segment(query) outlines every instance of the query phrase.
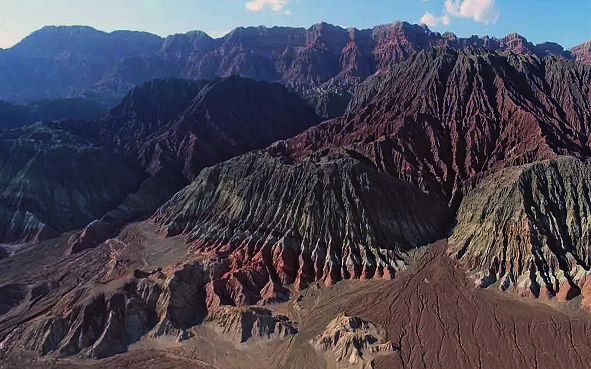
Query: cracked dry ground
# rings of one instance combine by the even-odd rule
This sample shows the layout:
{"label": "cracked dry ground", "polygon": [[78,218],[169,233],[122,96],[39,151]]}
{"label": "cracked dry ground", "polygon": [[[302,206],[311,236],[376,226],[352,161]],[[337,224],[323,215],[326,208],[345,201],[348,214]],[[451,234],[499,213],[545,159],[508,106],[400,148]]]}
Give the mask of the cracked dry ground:
{"label": "cracked dry ground", "polygon": [[344,368],[315,350],[311,342],[339,314],[362,317],[383,328],[396,349],[391,353],[375,357],[374,368],[589,368],[591,364],[591,322],[587,313],[565,305],[555,306],[544,300],[525,299],[493,289],[476,289],[464,270],[446,253],[447,241],[440,241],[430,247],[419,249],[409,256],[410,267],[401,272],[394,280],[347,280],[326,288],[316,283],[300,293],[292,293],[292,301],[269,307],[277,313],[288,315],[297,325],[299,332],[290,338],[233,344],[205,326],[194,327],[195,337],[181,344],[172,339],[143,339],[123,354],[100,361],[72,358],[64,360],[46,359],[30,363],[29,367],[92,368],[129,368],[133,367],[170,368],[186,367],[209,368],[280,368],[284,369],[317,368]]}
{"label": "cracked dry ground", "polygon": [[[475,289],[463,270],[445,252],[447,245],[444,240],[427,249],[417,263],[403,273],[395,281],[344,282],[351,287],[336,287],[319,301],[306,315],[306,321],[301,330],[305,332],[315,326],[323,326],[329,317],[340,312],[363,317],[385,328],[389,339],[400,349],[397,355],[384,356],[376,360],[375,368],[588,368],[591,364],[591,337],[589,316],[585,313],[565,310],[561,311],[538,301],[521,299],[493,290]],[[307,337],[306,333],[295,337],[294,346],[302,346]],[[302,351],[295,349],[286,362],[295,361]],[[300,366],[293,364],[288,367],[295,368]]]}

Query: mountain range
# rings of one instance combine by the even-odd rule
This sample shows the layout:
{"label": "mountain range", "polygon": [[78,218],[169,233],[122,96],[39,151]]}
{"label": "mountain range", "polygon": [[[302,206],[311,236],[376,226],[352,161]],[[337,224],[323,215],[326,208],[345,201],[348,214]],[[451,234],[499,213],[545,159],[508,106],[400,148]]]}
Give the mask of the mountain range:
{"label": "mountain range", "polygon": [[476,47],[507,50],[520,54],[532,54],[542,57],[548,54],[560,55],[589,64],[589,48],[587,43],[565,51],[561,45],[550,42],[534,45],[518,34],[512,33],[502,38],[472,36],[468,38],[460,38],[449,32],[442,34],[430,31],[426,25],[419,26],[400,21],[368,29],[343,28],[325,23],[320,23],[307,28],[272,27],[239,27],[217,40],[198,30],[164,38],[144,32],[118,31],[107,33],[83,26],[63,27],[45,27],[33,33],[11,48],[0,51],[0,65],[4,71],[0,81],[0,98],[23,102],[34,98],[83,97],[96,92],[104,99],[120,98],[132,87],[157,78],[177,77],[192,79],[209,79],[234,75],[267,81],[277,81],[291,89],[305,91],[320,87],[331,92],[336,89],[352,91],[352,87],[376,72],[386,72],[415,52],[434,46],[448,45],[455,48]]}
{"label": "mountain range", "polygon": [[[117,32],[106,34],[84,27],[44,28],[1,54],[29,53],[37,64],[62,58],[37,92],[64,88],[74,96],[84,91],[125,96],[101,118],[27,121],[0,130],[0,366],[12,368],[83,367],[312,368],[518,368],[580,368],[591,366],[591,319],[591,234],[591,68],[587,43],[567,51],[553,43],[533,45],[521,36],[463,38],[429,31],[427,27],[398,22],[368,30],[345,29],[321,23],[310,28],[239,28],[218,40],[196,31],[163,39],[144,33]],[[25,78],[6,87],[7,94],[25,96],[33,91]],[[20,116],[19,108],[4,102],[7,119]]]}

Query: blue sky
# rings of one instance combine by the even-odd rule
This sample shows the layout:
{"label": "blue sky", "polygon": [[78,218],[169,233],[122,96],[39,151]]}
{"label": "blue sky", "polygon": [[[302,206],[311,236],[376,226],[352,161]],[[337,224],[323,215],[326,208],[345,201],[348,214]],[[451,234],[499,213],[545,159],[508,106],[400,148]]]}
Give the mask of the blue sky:
{"label": "blue sky", "polygon": [[323,21],[342,26],[366,28],[400,19],[414,23],[426,22],[432,30],[442,32],[449,30],[460,36],[479,35],[502,36],[513,31],[520,33],[533,42],[554,41],[566,47],[571,47],[591,38],[591,0],[372,0],[136,0],[0,0],[0,47],[9,47],[33,31],[45,25],[89,25],[101,30],[110,31],[118,29],[145,30],[162,36],[194,30],[202,30],[217,38],[237,26],[264,25],[308,26]]}

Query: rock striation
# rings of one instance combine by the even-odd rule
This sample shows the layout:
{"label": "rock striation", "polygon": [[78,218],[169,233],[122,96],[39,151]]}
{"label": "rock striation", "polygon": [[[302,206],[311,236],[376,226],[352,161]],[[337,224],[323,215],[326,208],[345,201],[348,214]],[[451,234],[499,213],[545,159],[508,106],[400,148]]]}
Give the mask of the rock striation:
{"label": "rock striation", "polygon": [[[295,163],[288,158],[259,151],[252,152],[202,171],[193,183],[178,193],[155,213],[152,219],[164,228],[168,236],[186,235],[195,252],[220,265],[213,277],[212,287],[216,305],[251,305],[272,296],[281,291],[271,285],[292,285],[302,289],[315,280],[331,284],[343,279],[376,278],[392,278],[403,265],[402,253],[430,242],[443,234],[451,219],[447,206],[435,197],[423,193],[411,185],[381,173],[370,162],[353,152],[336,156],[315,156]],[[281,150],[279,143],[271,147],[269,151]]]}
{"label": "rock striation", "polygon": [[478,275],[477,284],[483,288],[495,284],[505,291],[510,288],[536,296],[543,294],[551,296],[562,294],[562,299],[571,299],[581,293],[580,288],[585,281],[591,264],[588,247],[589,241],[590,203],[588,194],[591,178],[591,167],[588,162],[573,158],[565,157],[559,159],[505,169],[490,176],[465,196],[458,214],[458,223],[450,240],[450,251],[468,267],[476,271],[485,271]]}
{"label": "rock striation", "polygon": [[442,47],[417,53],[386,75],[372,77],[362,84],[353,98],[346,116],[325,122],[285,142],[287,154],[294,159],[320,152],[347,149],[356,151],[368,158],[381,170],[394,176],[408,181],[428,192],[450,201],[453,208],[458,206],[463,186],[502,167],[553,158],[562,155],[589,156],[588,136],[591,111],[589,103],[591,78],[591,68],[575,62],[554,56],[541,59],[536,56],[501,53],[480,49],[456,49]]}

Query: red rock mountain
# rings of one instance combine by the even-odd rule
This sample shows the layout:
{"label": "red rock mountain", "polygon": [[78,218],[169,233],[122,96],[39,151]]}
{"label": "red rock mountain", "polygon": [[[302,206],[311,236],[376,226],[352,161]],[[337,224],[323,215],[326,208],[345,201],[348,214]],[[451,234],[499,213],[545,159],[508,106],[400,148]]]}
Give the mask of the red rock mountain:
{"label": "red rock mountain", "polygon": [[0,159],[3,164],[1,187],[0,240],[6,242],[44,238],[83,227],[92,222],[91,231],[85,230],[82,237],[73,242],[73,250],[79,250],[81,240],[104,240],[118,227],[140,215],[151,213],[190,180],[203,168],[247,151],[266,146],[278,139],[287,138],[321,121],[304,101],[280,85],[233,77],[210,82],[195,82],[174,79],[154,81],[133,90],[104,119],[95,122],[67,121],[49,123],[5,131],[0,134]]}
{"label": "red rock mountain", "polygon": [[583,43],[582,44],[569,49],[569,50],[576,60],[584,64],[591,65],[591,40]]}
{"label": "red rock mountain", "polygon": [[[159,80],[134,89],[110,115],[95,124],[61,122],[2,132],[2,153],[31,152],[21,162],[8,157],[7,195],[0,205],[2,219],[18,219],[21,229],[38,229],[37,215],[48,207],[51,221],[64,218],[68,193],[73,205],[93,204],[97,198],[118,199],[111,188],[129,170],[140,169],[136,185],[118,206],[79,232],[24,245],[1,245],[0,254],[0,363],[9,367],[131,367],[140,364],[158,367],[357,368],[559,367],[574,368],[591,366],[588,314],[581,309],[591,309],[590,209],[591,167],[591,67],[553,52],[564,52],[555,44],[532,45],[516,34],[502,39],[464,39],[427,32],[426,28],[401,23],[364,31],[346,30],[322,24],[294,35],[287,28],[239,28],[221,40],[237,42],[220,46],[203,34],[192,33],[167,40],[171,51],[161,57],[192,73],[246,74],[262,79],[270,76],[298,90],[323,83],[343,86],[357,84],[368,74],[379,70],[357,86],[344,116],[321,122],[309,106],[282,85],[230,77],[207,82]],[[105,151],[114,171],[107,179],[81,165]],[[52,166],[83,178],[79,181],[56,181]],[[43,202],[37,208],[23,207],[41,189]],[[524,296],[548,299],[543,302],[519,300]],[[30,178],[38,179],[41,185],[29,190]],[[130,221],[155,210],[149,219]],[[280,44],[268,43],[271,32]]]}
{"label": "red rock mountain", "polygon": [[[459,50],[441,47],[420,52],[396,67],[386,76],[370,79],[359,88],[359,105],[343,117],[327,121],[288,140],[276,142],[266,152],[250,153],[203,171],[192,184],[177,194],[154,215],[153,220],[162,226],[169,236],[183,235],[195,254],[219,266],[212,281],[209,304],[253,304],[265,299],[269,284],[303,287],[317,280],[331,284],[343,279],[369,278],[396,275],[400,253],[445,235],[453,224],[450,214],[474,202],[464,196],[495,172],[504,168],[568,155],[582,158],[590,156],[588,137],[591,120],[591,68],[561,57],[540,57],[470,48]],[[543,261],[532,254],[531,270],[539,280],[548,280],[546,266],[564,258],[564,252],[548,241],[539,243],[539,248],[550,255]],[[500,257],[498,246],[485,255],[478,244],[470,244],[469,251],[457,254],[470,267],[487,266]],[[570,241],[579,245],[574,257],[583,260],[588,254],[585,238],[567,241],[560,227],[547,227],[543,234],[561,239],[567,253]],[[454,239],[452,250],[470,242],[468,234],[462,243]],[[465,232],[464,217],[455,230]],[[522,275],[526,267],[520,267],[513,275]],[[415,206],[408,206],[405,201],[411,198]],[[422,205],[430,209],[426,218]],[[360,101],[372,95],[366,105]],[[571,268],[561,267],[567,274]]]}
{"label": "red rock mountain", "polygon": [[399,178],[410,181],[426,191],[450,200],[465,184],[489,172],[507,166],[551,158],[561,155],[585,156],[589,154],[588,139],[591,120],[590,90],[591,70],[587,66],[559,57],[540,58],[534,55],[519,55],[475,49],[458,50],[445,47],[415,54],[409,61],[398,66],[388,75],[369,79],[360,86],[347,114],[343,117],[327,121],[285,142],[286,153],[294,158],[344,148],[358,152],[371,160],[378,168]]}
{"label": "red rock mountain", "polygon": [[[304,90],[316,87],[332,79],[335,85],[349,87],[354,86],[373,73],[388,71],[417,51],[436,46],[447,45],[455,48],[474,47],[485,47],[493,50],[504,49],[521,54],[534,54],[542,57],[548,54],[569,56],[560,45],[548,43],[536,45],[531,44],[522,36],[512,33],[501,39],[485,37],[458,38],[452,33],[439,34],[431,31],[425,26],[414,25],[404,22],[396,22],[391,24],[378,26],[372,29],[358,30],[354,28],[345,29],[325,23],[319,23],[307,29],[279,27],[270,28],[262,27],[237,28],[220,39],[213,39],[201,32],[193,32],[168,37],[157,54],[164,64],[173,63],[184,78],[209,79],[219,76],[239,75],[260,80],[279,81],[288,87],[298,90]],[[115,73],[109,76],[120,81],[126,80]],[[125,67],[116,67],[119,73],[126,74]],[[145,59],[148,64],[154,64],[153,59]],[[128,80],[131,85],[139,81]]]}
{"label": "red rock mountain", "polygon": [[268,145],[277,139],[289,137],[321,121],[314,112],[303,100],[277,83],[259,82],[239,77],[229,77],[208,82],[193,82],[181,80],[156,81],[133,90],[124,100],[121,106],[116,108],[100,123],[102,140],[115,141],[117,147],[125,156],[145,170],[147,178],[135,193],[114,209],[72,237],[70,243],[73,252],[96,246],[132,219],[152,212],[204,168],[245,152]]}
{"label": "red rock mountain", "polygon": [[328,82],[332,88],[349,89],[377,71],[388,71],[417,51],[436,46],[447,45],[458,48],[483,46],[493,50],[506,49],[518,53],[542,56],[553,54],[571,57],[560,45],[549,43],[534,45],[521,36],[513,33],[502,38],[480,37],[458,38],[453,34],[432,32],[426,27],[399,21],[363,30],[352,28],[346,29],[321,22],[308,28],[272,27],[256,27],[238,28],[221,38],[214,39],[199,30],[170,36],[165,39],[147,33],[119,31],[107,33],[87,27],[47,27],[35,32],[10,49],[0,50],[0,66],[8,72],[0,77],[0,96],[20,101],[27,101],[43,96],[62,97],[76,95],[99,101],[111,100],[113,95],[125,94],[129,89],[156,78],[177,77],[196,79],[210,79],[235,75],[261,80],[280,82],[289,88],[302,91],[318,87]]}

